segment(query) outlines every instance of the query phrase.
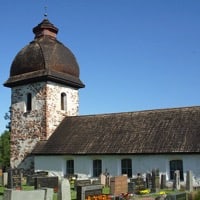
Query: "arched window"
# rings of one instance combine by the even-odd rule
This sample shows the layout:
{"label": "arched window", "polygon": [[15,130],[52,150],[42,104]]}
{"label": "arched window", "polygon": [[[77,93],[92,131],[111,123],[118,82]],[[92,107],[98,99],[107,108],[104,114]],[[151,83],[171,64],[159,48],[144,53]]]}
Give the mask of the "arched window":
{"label": "arched window", "polygon": [[121,162],[121,173],[123,174],[127,174],[128,177],[132,177],[132,160],[130,159],[122,159]]}
{"label": "arched window", "polygon": [[67,160],[66,163],[66,175],[70,175],[74,174],[74,160]]}
{"label": "arched window", "polygon": [[66,112],[67,108],[67,97],[65,93],[61,93],[61,110],[65,110]]}
{"label": "arched window", "polygon": [[169,164],[170,164],[170,179],[173,180],[174,178],[174,174],[176,170],[179,170],[180,174],[180,180],[183,181],[184,180],[183,171],[183,161],[181,160],[171,160]]}
{"label": "arched window", "polygon": [[93,160],[93,177],[98,177],[102,172],[102,160],[96,159],[98,160]]}
{"label": "arched window", "polygon": [[26,111],[29,112],[32,110],[32,94],[30,93],[27,94],[26,107]]}

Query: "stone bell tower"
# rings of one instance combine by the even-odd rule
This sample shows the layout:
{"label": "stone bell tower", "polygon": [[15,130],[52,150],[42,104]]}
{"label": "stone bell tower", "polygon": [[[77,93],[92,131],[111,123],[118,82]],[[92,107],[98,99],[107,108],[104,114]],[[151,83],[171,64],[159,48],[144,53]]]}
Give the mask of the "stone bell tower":
{"label": "stone bell tower", "polygon": [[37,142],[41,140],[47,140],[51,135],[63,119],[64,117],[78,115],[79,101],[78,89],[83,88],[84,85],[79,78],[79,66],[72,52],[55,38],[59,30],[47,19],[45,19],[32,30],[35,35],[34,40],[27,45],[17,54],[12,63],[10,70],[10,76],[4,84],[4,86],[11,88],[11,167],[29,168],[33,166],[33,159],[30,154]]}

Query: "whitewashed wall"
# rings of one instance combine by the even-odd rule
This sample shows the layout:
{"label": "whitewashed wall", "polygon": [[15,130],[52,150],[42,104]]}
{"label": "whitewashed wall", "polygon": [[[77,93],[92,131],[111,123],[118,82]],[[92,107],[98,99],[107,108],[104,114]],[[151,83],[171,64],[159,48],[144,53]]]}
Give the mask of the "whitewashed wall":
{"label": "whitewashed wall", "polygon": [[169,178],[169,160],[183,160],[183,169],[185,174],[189,170],[193,171],[194,176],[200,178],[200,155],[186,155],[181,154],[177,155],[144,155],[122,156],[77,156],[71,157],[65,156],[35,156],[35,170],[40,170],[55,171],[59,173],[63,176],[66,171],[66,160],[70,159],[74,159],[75,174],[83,174],[89,176],[87,177],[92,177],[92,161],[95,159],[102,159],[102,165],[103,173],[107,169],[111,176],[121,175],[121,159],[126,158],[132,159],[133,176],[138,174],[136,173],[141,173],[141,174],[153,171],[151,170],[159,167],[160,173],[167,173],[167,181]]}

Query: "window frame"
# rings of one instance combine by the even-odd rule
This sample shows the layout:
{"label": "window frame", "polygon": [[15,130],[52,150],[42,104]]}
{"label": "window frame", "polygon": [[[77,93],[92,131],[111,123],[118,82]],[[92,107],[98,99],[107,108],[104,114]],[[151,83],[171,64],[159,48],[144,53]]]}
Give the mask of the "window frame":
{"label": "window frame", "polygon": [[66,160],[66,175],[73,175],[74,173],[74,160],[72,159],[68,159],[70,160]]}
{"label": "window frame", "polygon": [[174,178],[174,172],[177,170],[179,170],[180,174],[180,180],[183,181],[184,181],[183,165],[183,160],[179,159],[175,160],[170,160],[169,163],[169,167],[170,179],[173,180]]}
{"label": "window frame", "polygon": [[67,94],[64,92],[62,92],[61,95],[61,110],[66,111],[67,111]]}
{"label": "window frame", "polygon": [[121,174],[127,174],[127,175],[130,179],[132,176],[132,159],[128,158],[123,158],[125,159],[121,159]]}
{"label": "window frame", "polygon": [[29,91],[29,93],[27,93],[26,98],[26,112],[28,112],[32,111],[32,95]]}
{"label": "window frame", "polygon": [[94,160],[93,161],[93,177],[99,177],[102,172],[102,160],[100,159],[96,159]]}

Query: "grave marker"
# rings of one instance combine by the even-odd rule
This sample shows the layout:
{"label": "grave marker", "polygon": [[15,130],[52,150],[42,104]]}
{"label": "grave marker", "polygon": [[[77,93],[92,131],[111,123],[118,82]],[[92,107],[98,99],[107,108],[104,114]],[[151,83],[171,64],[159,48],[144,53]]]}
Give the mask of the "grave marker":
{"label": "grave marker", "polygon": [[34,185],[35,189],[46,188],[53,188],[55,193],[56,192],[58,191],[58,177],[35,177],[34,180]]}
{"label": "grave marker", "polygon": [[179,170],[175,170],[174,175],[173,189],[176,190],[180,190],[180,174]]}
{"label": "grave marker", "polygon": [[93,197],[91,196],[101,195],[102,193],[102,187],[104,186],[100,185],[89,185],[85,186],[77,186],[77,200],[84,200],[88,198],[88,196],[89,196]]}
{"label": "grave marker", "polygon": [[137,177],[138,178],[134,178],[130,179],[130,182],[134,183],[132,184],[133,190],[133,192],[137,194],[138,193],[140,192],[138,191],[145,189],[146,187],[146,185],[143,179],[139,173]]}
{"label": "grave marker", "polygon": [[160,182],[159,184],[160,179],[159,174],[159,169],[153,169],[152,172],[152,190],[150,191],[155,192],[159,192],[160,188]]}
{"label": "grave marker", "polygon": [[152,175],[149,173],[147,173],[146,176],[146,187],[151,190],[152,188]]}
{"label": "grave marker", "polygon": [[187,171],[186,180],[186,190],[190,192],[194,191],[193,190],[193,182],[192,171]]}
{"label": "grave marker", "polygon": [[166,174],[162,174],[161,177],[161,187],[160,185],[161,189],[167,188],[166,187]]}
{"label": "grave marker", "polygon": [[9,169],[8,172],[8,182],[7,187],[10,189],[21,189],[22,185],[21,183],[22,179],[22,175],[21,170],[16,168],[17,169]]}
{"label": "grave marker", "polygon": [[58,195],[58,200],[70,200],[71,198],[70,184],[68,179],[64,179],[60,181],[59,180]]}
{"label": "grave marker", "polygon": [[127,193],[128,191],[128,180],[127,176],[117,176],[115,177],[111,177],[110,180],[110,193],[113,195],[118,195],[122,193]]}
{"label": "grave marker", "polygon": [[183,192],[182,193],[170,194],[167,195],[166,200],[187,200],[188,199],[187,194],[188,193]]}

